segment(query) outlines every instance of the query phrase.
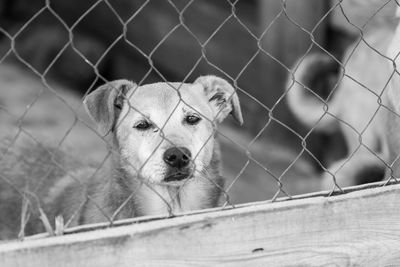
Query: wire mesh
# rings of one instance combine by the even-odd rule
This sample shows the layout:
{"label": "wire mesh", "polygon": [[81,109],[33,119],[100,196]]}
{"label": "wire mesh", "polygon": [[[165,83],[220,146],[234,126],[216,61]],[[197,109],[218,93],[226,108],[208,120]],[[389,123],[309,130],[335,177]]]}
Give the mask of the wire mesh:
{"label": "wire mesh", "polygon": [[[391,53],[386,52],[398,22],[393,11],[400,4],[395,1],[375,1],[363,23],[354,22],[345,1],[335,1],[317,4],[321,14],[311,26],[302,24],[303,13],[297,10],[294,1],[228,1],[216,4],[209,1],[166,1],[158,5],[151,1],[133,1],[133,10],[124,2],[120,5],[107,0],[93,1],[79,12],[67,17],[69,9],[58,1],[33,1],[30,8],[23,7],[24,1],[6,1],[0,7],[2,13],[1,66],[0,120],[2,124],[0,154],[0,239],[21,238],[44,231],[51,235],[61,234],[70,227],[90,223],[106,222],[112,226],[117,220],[150,215],[174,216],[204,208],[232,209],[239,203],[259,200],[272,202],[299,198],[298,194],[328,190],[320,194],[328,196],[347,192],[346,187],[363,183],[382,181],[369,186],[382,186],[397,182],[398,155],[396,135],[398,116],[395,88],[399,86],[397,65],[399,50],[393,40]],[[333,21],[339,22],[349,29],[352,42],[339,54],[330,48],[327,34]],[[225,46],[241,41],[234,36],[246,36],[245,45],[252,43],[253,48],[239,47],[246,50],[246,59],[237,50],[224,64],[218,56],[217,40],[222,33]],[[136,60],[142,68],[134,83],[126,80],[111,81],[127,73],[132,65],[125,63],[112,76],[104,74],[111,61],[116,58],[123,62]],[[281,38],[277,32],[282,31],[289,37],[294,29],[310,42],[302,45],[303,50],[288,45],[281,47],[268,45],[273,38]],[[282,88],[270,89],[273,101],[260,97],[264,88],[248,88],[259,75],[276,80]],[[218,126],[229,112],[238,118],[240,113],[234,100],[239,96],[246,124],[251,130],[246,131],[228,123]],[[342,136],[343,142],[332,146],[342,152],[341,157],[329,158],[333,149],[315,136],[322,131],[325,137]],[[209,13],[217,5],[227,17],[218,17],[216,13],[204,18],[192,14],[203,7]],[[71,92],[70,85],[88,80],[82,98]],[[206,33],[193,24],[211,17],[213,22]],[[99,8],[109,29],[96,22],[93,14]],[[260,10],[261,21],[253,22],[247,10]],[[21,14],[19,23],[8,23],[9,12]],[[139,37],[162,33],[162,39],[150,38],[150,46]],[[96,36],[106,36],[107,42],[92,42],[88,29]],[[261,62],[268,60],[265,74],[255,71]],[[207,76],[195,80],[203,71],[223,77]],[[313,13],[312,5],[304,5],[308,16]],[[219,158],[218,140],[222,145],[222,164]],[[153,76],[162,83],[147,85]],[[170,182],[166,174],[171,168],[175,171]],[[191,44],[188,49],[179,45],[182,40]],[[82,99],[93,102],[83,109]],[[128,51],[134,51],[134,58],[125,58]],[[170,58],[160,53],[169,48]],[[54,39],[57,46],[44,47]],[[171,77],[179,77],[179,83],[170,82]],[[94,28],[84,28],[88,20]],[[319,148],[309,146],[317,140]],[[165,19],[167,10],[173,19]],[[193,60],[185,62],[182,58],[187,56]],[[35,24],[45,17],[40,27]],[[367,186],[351,188],[359,191]],[[97,128],[106,124],[106,131]],[[49,21],[57,26],[48,28]],[[233,61],[235,66],[225,70]],[[144,103],[151,103],[142,110]],[[61,74],[63,82],[57,81]],[[291,54],[289,61],[285,54]]]}

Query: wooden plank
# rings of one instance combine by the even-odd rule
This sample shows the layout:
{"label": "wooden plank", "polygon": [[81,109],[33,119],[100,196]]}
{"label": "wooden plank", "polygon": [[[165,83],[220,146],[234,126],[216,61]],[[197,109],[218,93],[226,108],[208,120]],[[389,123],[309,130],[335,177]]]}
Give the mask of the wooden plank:
{"label": "wooden plank", "polygon": [[384,187],[364,190],[333,197],[319,197],[244,207],[218,212],[211,212],[147,222],[101,230],[22,242],[0,244],[0,266],[45,266],[231,266],[318,266],[328,264],[339,266],[394,266],[400,264],[400,214],[397,209],[400,198],[400,184]]}

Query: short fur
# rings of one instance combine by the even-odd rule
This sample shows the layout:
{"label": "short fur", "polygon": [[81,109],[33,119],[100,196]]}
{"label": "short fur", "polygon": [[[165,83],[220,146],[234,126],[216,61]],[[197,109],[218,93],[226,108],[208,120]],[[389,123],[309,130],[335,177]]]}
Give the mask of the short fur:
{"label": "short fur", "polygon": [[[394,30],[387,27],[363,36],[368,45],[363,41],[357,42],[347,50],[344,60],[344,69],[331,57],[324,54],[313,54],[306,56],[302,62],[297,62],[294,72],[294,82],[291,76],[287,85],[291,88],[288,94],[288,104],[294,115],[307,126],[317,131],[332,132],[339,129],[344,136],[347,144],[348,156],[327,167],[330,173],[324,173],[322,187],[324,189],[331,189],[334,185],[333,175],[340,187],[349,186],[382,179],[385,172],[389,175],[389,167],[399,153],[400,148],[393,152],[395,146],[390,144],[394,140],[399,143],[400,137],[398,129],[400,124],[398,117],[392,111],[399,113],[399,97],[394,96],[399,93],[399,82],[395,83],[396,77],[391,77],[393,70],[393,61],[379,54],[387,55],[393,60],[395,53],[388,51],[388,47],[394,35]],[[333,96],[326,102],[328,109],[325,115],[325,99],[317,98],[311,91],[314,86],[313,81],[320,75],[332,75],[331,69],[335,67],[342,69],[337,78],[338,84]],[[398,29],[394,38],[400,38],[400,33]],[[392,120],[388,125],[387,120]],[[399,50],[397,41],[397,51]],[[391,78],[390,83],[386,85]],[[376,51],[369,47],[373,47]]]}
{"label": "short fur", "polygon": [[[9,179],[15,189],[30,193],[25,195],[31,200],[33,211],[26,227],[27,235],[43,231],[43,226],[39,219],[39,203],[52,223],[57,215],[62,215],[65,221],[72,220],[71,226],[146,215],[165,215],[217,206],[225,182],[220,173],[220,152],[216,137],[215,127],[230,113],[241,123],[243,122],[238,98],[234,89],[226,80],[213,76],[204,76],[197,79],[193,84],[183,83],[159,83],[140,86],[126,80],[119,80],[108,83],[95,90],[84,99],[84,104],[89,114],[97,124],[100,132],[108,142],[111,153],[111,159],[97,171],[96,166],[86,164],[73,155],[29,142],[12,146],[12,153],[7,153],[4,160],[10,164],[1,164],[0,173]],[[0,203],[12,203],[6,205],[8,212],[15,215],[12,220],[3,220],[0,233],[0,238],[13,238],[20,225],[15,225],[19,220],[23,201],[19,194],[7,195],[5,190],[0,190]],[[175,177],[176,168],[169,166],[163,158],[165,151],[172,147],[186,148],[191,155],[184,178],[168,180],[165,177]],[[153,126],[143,131],[136,126],[146,120]],[[188,116],[200,117],[200,121],[194,125],[187,122]],[[35,186],[42,177],[41,185]],[[2,147],[7,147],[6,141]]]}

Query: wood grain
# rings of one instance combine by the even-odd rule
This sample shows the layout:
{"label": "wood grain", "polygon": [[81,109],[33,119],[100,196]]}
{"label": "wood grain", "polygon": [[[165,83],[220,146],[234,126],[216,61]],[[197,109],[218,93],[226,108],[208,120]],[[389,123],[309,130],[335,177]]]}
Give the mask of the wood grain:
{"label": "wood grain", "polygon": [[158,220],[107,229],[28,241],[0,244],[0,266],[188,266],[326,266],[397,266],[400,262],[400,214],[397,209],[400,198],[400,185],[390,186],[364,190],[333,197],[318,197],[273,203],[257,204],[224,211],[203,213],[163,220]]}

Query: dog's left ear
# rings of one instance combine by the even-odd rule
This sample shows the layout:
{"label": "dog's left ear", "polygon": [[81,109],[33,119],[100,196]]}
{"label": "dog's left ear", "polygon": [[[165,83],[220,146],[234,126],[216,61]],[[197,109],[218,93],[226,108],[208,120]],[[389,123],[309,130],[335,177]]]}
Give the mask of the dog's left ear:
{"label": "dog's left ear", "polygon": [[101,132],[106,135],[114,129],[117,120],[122,108],[124,101],[129,90],[133,88],[136,84],[130,81],[126,80],[114,80],[116,81],[109,82],[101,86],[94,91],[89,94],[85,97],[83,102],[86,110],[95,123],[96,122]]}
{"label": "dog's left ear", "polygon": [[194,84],[201,84],[208,99],[213,110],[216,122],[221,123],[230,113],[242,126],[243,120],[240,106],[239,99],[235,90],[227,81],[221,78],[214,76],[210,75],[208,76],[202,76],[195,80]]}

